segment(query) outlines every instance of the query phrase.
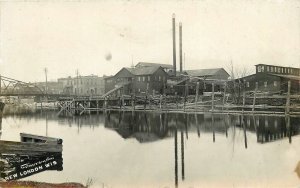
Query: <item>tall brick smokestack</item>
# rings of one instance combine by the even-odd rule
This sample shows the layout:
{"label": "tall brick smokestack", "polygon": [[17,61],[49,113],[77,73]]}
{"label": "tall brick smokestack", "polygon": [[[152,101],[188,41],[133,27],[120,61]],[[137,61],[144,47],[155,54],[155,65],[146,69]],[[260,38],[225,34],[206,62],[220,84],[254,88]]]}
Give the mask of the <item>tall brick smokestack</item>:
{"label": "tall brick smokestack", "polygon": [[179,26],[179,51],[180,65],[180,72],[182,72],[182,24],[180,21]]}
{"label": "tall brick smokestack", "polygon": [[173,66],[174,76],[176,76],[176,37],[175,22],[175,14],[173,14],[172,19],[172,23],[173,39]]}

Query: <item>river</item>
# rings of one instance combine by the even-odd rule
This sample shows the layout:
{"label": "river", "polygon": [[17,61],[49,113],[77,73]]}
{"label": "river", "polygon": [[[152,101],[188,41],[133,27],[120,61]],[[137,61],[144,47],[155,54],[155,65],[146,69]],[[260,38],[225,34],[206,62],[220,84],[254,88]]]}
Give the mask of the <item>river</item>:
{"label": "river", "polygon": [[69,117],[65,116],[58,116],[56,112],[51,111],[30,115],[2,117],[2,129],[1,140],[20,141],[20,132],[60,138],[63,138],[63,171],[45,171],[28,177],[23,180],[57,183],[64,182],[76,182],[84,184],[90,181],[93,187],[206,187],[298,187],[300,182],[294,170],[300,158],[300,118],[291,117],[290,125],[286,125],[286,118],[277,116],[251,116],[196,114],[188,114],[137,112],[113,112]]}

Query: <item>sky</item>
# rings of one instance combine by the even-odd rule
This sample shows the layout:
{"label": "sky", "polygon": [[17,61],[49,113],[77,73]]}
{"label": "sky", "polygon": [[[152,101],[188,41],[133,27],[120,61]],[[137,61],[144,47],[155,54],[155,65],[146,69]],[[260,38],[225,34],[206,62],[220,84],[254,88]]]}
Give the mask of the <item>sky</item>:
{"label": "sky", "polygon": [[123,67],[128,67],[139,62],[148,62],[172,64],[172,14],[176,13],[177,55],[177,68],[179,65],[178,24],[182,21],[183,29],[183,51],[185,55],[184,69],[218,68],[222,67],[229,72],[232,66],[237,73],[246,70],[248,74],[254,73],[254,65],[261,63],[286,66],[300,67],[300,1],[286,0],[263,1],[259,0],[236,0],[224,1],[220,0],[210,1],[206,0],[192,1],[185,0],[177,1],[140,0],[136,1],[131,0],[125,1],[118,0],[112,1],[99,0],[63,1],[54,0],[36,1],[24,1],[18,0],[8,1],[0,0],[0,74],[9,77],[28,82],[45,81],[44,68],[48,69],[48,80],[54,80],[58,78],[76,75],[76,69],[81,76],[94,74],[99,76],[108,75],[114,75]]}

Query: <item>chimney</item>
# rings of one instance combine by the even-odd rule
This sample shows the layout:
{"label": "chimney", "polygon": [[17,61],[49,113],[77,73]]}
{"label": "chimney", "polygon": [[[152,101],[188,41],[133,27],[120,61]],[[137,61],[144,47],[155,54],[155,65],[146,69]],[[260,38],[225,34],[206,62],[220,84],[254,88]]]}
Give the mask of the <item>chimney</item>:
{"label": "chimney", "polygon": [[179,51],[180,65],[180,71],[182,74],[182,24],[180,21],[179,26]]}
{"label": "chimney", "polygon": [[173,39],[173,66],[174,76],[176,76],[176,38],[175,23],[175,14],[173,14],[172,19],[172,23]]}

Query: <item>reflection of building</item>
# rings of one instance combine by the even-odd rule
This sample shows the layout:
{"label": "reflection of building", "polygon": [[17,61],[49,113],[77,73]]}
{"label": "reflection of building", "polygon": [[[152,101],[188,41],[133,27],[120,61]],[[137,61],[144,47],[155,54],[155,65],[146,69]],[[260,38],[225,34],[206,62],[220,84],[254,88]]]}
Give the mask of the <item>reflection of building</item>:
{"label": "reflection of building", "polygon": [[170,136],[166,121],[166,115],[164,114],[158,115],[154,115],[136,112],[108,112],[105,119],[105,127],[113,129],[125,139],[130,138],[135,138],[142,143],[146,142],[150,142],[165,138]]}
{"label": "reflection of building", "polygon": [[104,81],[103,77],[99,77],[95,75],[90,75],[88,76],[80,76],[72,78],[71,77],[65,78],[61,78],[57,80],[59,81],[57,82],[62,83],[63,87],[63,90],[62,88],[64,94],[86,95],[100,95],[104,94]]}
{"label": "reflection of building", "polygon": [[[287,121],[286,121],[285,117],[279,117],[257,116],[258,117],[251,116],[245,116],[244,119],[245,128],[249,131],[256,132],[257,136],[257,142],[262,143],[264,143],[279,140],[288,137],[294,136],[300,134],[300,118],[291,117],[290,120],[290,125],[287,125]],[[237,126],[242,127],[242,122],[241,118],[237,118],[235,123]]]}
{"label": "reflection of building", "polygon": [[153,141],[164,138],[174,136],[173,132],[175,128],[179,130],[184,131],[187,136],[189,132],[198,132],[198,136],[201,132],[216,133],[225,133],[229,126],[225,125],[224,120],[222,115],[208,116],[201,114],[177,114],[169,113],[171,114],[163,113],[164,114],[158,113],[128,112],[108,112],[105,116],[105,127],[113,129],[125,139],[130,138],[136,138],[140,143]]}

